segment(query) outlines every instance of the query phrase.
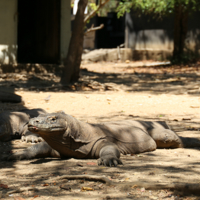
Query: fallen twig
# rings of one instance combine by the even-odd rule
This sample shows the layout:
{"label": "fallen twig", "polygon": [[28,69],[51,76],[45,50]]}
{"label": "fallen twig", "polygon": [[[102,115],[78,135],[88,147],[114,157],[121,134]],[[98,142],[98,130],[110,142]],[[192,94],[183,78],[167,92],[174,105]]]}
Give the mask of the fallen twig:
{"label": "fallen twig", "polygon": [[25,188],[18,188],[14,190],[7,192],[8,195],[14,193],[20,193],[26,191],[36,191],[39,189],[32,187],[27,187]]}
{"label": "fallen twig", "polygon": [[88,175],[65,175],[58,177],[52,180],[56,181],[54,180],[65,179],[73,180],[76,179],[83,179],[91,181],[98,181],[103,182],[109,185],[115,184],[113,182],[106,177],[102,176]]}
{"label": "fallen twig", "polygon": [[[128,185],[134,187],[143,187],[147,190],[157,190],[164,189],[177,190],[182,192],[185,193],[200,194],[200,184],[180,183],[169,183],[163,184],[149,183],[145,183],[140,181],[134,182],[119,182],[121,183],[114,182],[106,177],[102,176],[88,175],[64,175],[53,179],[54,181],[64,179],[74,180],[77,179],[83,179],[91,181],[97,181],[105,183],[109,185],[119,185],[117,186],[123,185],[121,186]],[[25,188],[20,188],[7,192],[7,195],[14,193],[20,193],[26,191],[36,191],[39,189],[32,187],[29,187]]]}
{"label": "fallen twig", "polygon": [[64,175],[54,179],[54,180],[67,179],[71,180],[78,179],[83,179],[91,181],[99,181],[105,183],[109,185],[129,185],[133,186],[134,185],[137,187],[143,187],[148,190],[148,189],[155,190],[164,189],[177,190],[183,192],[198,194],[200,194],[200,184],[196,184],[180,183],[159,184],[148,183],[140,182],[141,181],[136,182],[122,183],[123,182],[119,183],[114,182],[106,177],[102,176],[88,175]]}

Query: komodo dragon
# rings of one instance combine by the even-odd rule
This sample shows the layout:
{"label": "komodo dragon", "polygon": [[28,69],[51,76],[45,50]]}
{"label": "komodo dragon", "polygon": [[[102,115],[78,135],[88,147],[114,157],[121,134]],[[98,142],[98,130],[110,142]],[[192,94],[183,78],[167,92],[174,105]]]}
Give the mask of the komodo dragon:
{"label": "komodo dragon", "polygon": [[0,141],[4,142],[9,141],[13,139],[17,139],[21,138],[23,141],[30,142],[28,141],[35,142],[43,141],[43,140],[38,134],[32,133],[28,130],[28,120],[29,122],[30,118],[37,117],[38,115],[46,113],[43,109],[30,109],[32,110],[26,109],[21,110],[15,112],[5,111],[1,113],[0,114]]}
{"label": "komodo dragon", "polygon": [[80,121],[71,116],[64,113],[53,113],[49,114],[44,114],[30,120],[28,126],[29,130],[40,135],[45,141],[34,145],[22,151],[17,152],[7,157],[6,160],[14,160],[29,159],[41,157],[73,158],[82,159],[89,158],[87,159],[98,158],[98,165],[115,166],[122,163],[120,159],[120,153],[125,154],[133,154],[152,151],[158,148],[170,148],[193,147],[200,147],[200,140],[193,138],[188,138],[180,137],[168,127],[166,123],[159,121],[155,122],[149,121],[136,121],[128,120],[111,122],[107,122],[100,124],[91,124]]}

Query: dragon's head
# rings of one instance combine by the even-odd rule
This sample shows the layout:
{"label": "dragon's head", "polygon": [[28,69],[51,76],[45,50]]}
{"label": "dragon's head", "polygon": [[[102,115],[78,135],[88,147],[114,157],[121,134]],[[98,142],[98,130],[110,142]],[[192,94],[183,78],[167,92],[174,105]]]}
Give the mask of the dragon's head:
{"label": "dragon's head", "polygon": [[28,127],[29,131],[34,132],[32,133],[37,133],[42,136],[44,134],[59,132],[65,132],[67,128],[67,124],[65,118],[66,118],[66,114],[62,112],[60,112],[58,113],[42,114],[37,117],[30,119],[29,124],[28,122]]}

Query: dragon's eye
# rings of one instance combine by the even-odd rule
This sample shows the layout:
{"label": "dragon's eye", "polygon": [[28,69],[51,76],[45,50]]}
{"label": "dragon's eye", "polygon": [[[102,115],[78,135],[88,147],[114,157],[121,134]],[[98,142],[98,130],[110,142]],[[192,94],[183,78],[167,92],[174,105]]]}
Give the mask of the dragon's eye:
{"label": "dragon's eye", "polygon": [[50,118],[51,123],[52,122],[56,122],[56,119],[58,119],[54,116]]}

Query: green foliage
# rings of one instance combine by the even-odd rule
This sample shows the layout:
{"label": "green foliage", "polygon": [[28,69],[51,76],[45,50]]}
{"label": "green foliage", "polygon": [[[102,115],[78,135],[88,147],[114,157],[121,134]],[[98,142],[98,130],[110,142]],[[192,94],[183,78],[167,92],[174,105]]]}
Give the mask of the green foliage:
{"label": "green foliage", "polygon": [[123,16],[125,12],[130,12],[131,8],[133,7],[133,3],[131,1],[129,2],[130,1],[126,1],[124,2],[120,2],[120,3],[116,10],[117,12],[117,14],[118,18]]}
{"label": "green foliage", "polygon": [[118,16],[119,17],[123,16],[125,12],[130,12],[131,9],[140,10],[143,12],[149,13],[153,13],[157,14],[164,15],[174,12],[175,5],[176,6],[181,5],[183,9],[187,9],[192,11],[199,10],[200,8],[200,1],[198,0],[123,0],[123,2],[121,2],[117,8]]}
{"label": "green foliage", "polygon": [[92,10],[96,10],[97,8],[97,7],[96,3],[89,3],[89,7],[90,6]]}
{"label": "green foliage", "polygon": [[[107,13],[110,12],[115,12],[117,5],[118,7],[119,1],[117,0],[111,0],[103,6],[97,13],[99,16],[107,16]],[[97,5],[95,0],[88,0],[88,9],[89,13],[92,11],[96,10],[98,6],[98,3]]]}
{"label": "green foliage", "polygon": [[100,11],[98,15],[104,17],[102,16],[107,16],[107,13],[110,12],[115,12],[116,10],[117,5],[118,7],[119,1],[117,0],[110,0]]}
{"label": "green foliage", "polygon": [[94,2],[90,1],[88,3],[88,11],[89,13],[93,11],[97,10],[98,5]]}

